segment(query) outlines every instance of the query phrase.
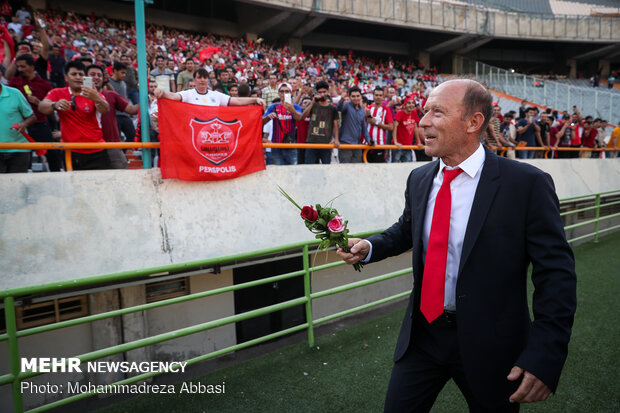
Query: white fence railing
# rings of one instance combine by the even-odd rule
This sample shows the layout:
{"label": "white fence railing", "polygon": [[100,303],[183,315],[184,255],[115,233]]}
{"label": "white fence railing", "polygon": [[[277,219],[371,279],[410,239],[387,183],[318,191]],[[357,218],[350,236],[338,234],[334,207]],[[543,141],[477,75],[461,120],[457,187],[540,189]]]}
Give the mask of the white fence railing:
{"label": "white fence railing", "polygon": [[582,114],[602,118],[613,124],[620,124],[620,92],[615,89],[608,91],[585,87],[571,85],[538,77],[530,76],[488,65],[480,62],[467,59],[463,59],[463,74],[471,74],[478,80],[486,83],[488,87],[531,102],[561,111],[566,110],[572,113],[572,107],[576,106]]}

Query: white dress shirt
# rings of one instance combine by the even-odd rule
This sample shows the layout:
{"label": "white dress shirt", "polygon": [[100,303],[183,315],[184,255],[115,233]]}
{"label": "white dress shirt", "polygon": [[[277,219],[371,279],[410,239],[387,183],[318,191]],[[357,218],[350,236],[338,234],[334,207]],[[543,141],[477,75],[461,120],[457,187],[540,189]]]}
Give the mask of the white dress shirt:
{"label": "white dress shirt", "polygon": [[[423,260],[425,260],[436,198],[443,181],[443,168],[452,169],[459,168],[463,170],[450,184],[451,192],[451,209],[445,282],[444,310],[456,311],[456,291],[457,277],[465,234],[475,194],[480,178],[483,165],[486,157],[483,146],[479,145],[478,149],[469,157],[456,167],[449,167],[440,159],[439,169],[433,181],[428,199],[424,222],[422,237],[423,245]],[[372,244],[368,241],[370,245],[370,252],[362,262],[369,262],[372,252]]]}

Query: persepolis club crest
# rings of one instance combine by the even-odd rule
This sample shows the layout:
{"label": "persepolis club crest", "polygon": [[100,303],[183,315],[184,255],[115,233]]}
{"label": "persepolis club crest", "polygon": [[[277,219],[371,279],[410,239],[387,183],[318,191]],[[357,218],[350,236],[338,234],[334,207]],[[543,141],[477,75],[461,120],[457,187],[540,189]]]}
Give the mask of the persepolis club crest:
{"label": "persepolis club crest", "polygon": [[238,139],[242,124],[240,120],[224,121],[216,117],[207,121],[195,118],[190,121],[190,126],[192,129],[192,142],[195,150],[203,157],[214,164],[218,165],[230,157],[236,150],[238,143]]}

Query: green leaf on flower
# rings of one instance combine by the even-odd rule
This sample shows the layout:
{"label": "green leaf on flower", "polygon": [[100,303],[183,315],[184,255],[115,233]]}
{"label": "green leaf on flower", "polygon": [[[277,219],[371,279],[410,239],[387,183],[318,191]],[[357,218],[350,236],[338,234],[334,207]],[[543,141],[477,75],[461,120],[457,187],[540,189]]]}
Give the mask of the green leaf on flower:
{"label": "green leaf on flower", "polygon": [[285,190],[278,185],[278,188],[281,194],[293,204],[300,210],[302,209],[290,196]]}

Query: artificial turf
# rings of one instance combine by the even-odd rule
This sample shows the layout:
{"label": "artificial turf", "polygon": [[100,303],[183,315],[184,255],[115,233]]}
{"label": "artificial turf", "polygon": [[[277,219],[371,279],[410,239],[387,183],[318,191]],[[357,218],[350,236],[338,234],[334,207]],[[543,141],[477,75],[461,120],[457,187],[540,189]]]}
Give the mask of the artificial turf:
{"label": "artificial turf", "polygon": [[[404,311],[400,310],[388,315],[319,337],[313,349],[304,344],[296,344],[239,364],[216,371],[195,379],[194,382],[215,385],[225,382],[225,394],[180,394],[170,395],[145,395],[97,411],[101,413],[182,412],[381,412],[392,364],[391,357]],[[620,304],[620,232],[603,238],[598,244],[588,243],[575,248],[578,282],[578,307],[568,358],[557,393],[545,402],[521,406],[521,412],[620,412]],[[466,412],[467,408],[463,397],[451,380],[440,394],[431,413]]]}

